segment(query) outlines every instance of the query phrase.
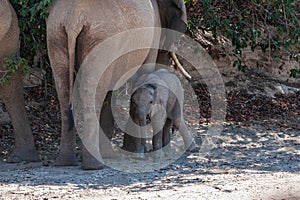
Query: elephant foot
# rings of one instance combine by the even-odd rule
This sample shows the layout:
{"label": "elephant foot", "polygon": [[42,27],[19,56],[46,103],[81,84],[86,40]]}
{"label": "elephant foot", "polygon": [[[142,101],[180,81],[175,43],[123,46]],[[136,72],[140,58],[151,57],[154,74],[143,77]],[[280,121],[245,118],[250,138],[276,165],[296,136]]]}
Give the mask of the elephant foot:
{"label": "elephant foot", "polygon": [[83,158],[81,166],[81,169],[86,170],[100,170],[104,168],[104,165],[99,161],[92,156],[88,156],[88,158]]}
{"label": "elephant foot", "polygon": [[137,146],[133,152],[133,157],[136,159],[145,159],[145,155],[146,149],[143,144],[142,146],[141,144],[141,146],[137,148]]}
{"label": "elephant foot", "polygon": [[171,158],[173,155],[170,145],[163,147],[164,156],[167,158]]}
{"label": "elephant foot", "polygon": [[28,148],[30,149],[23,148],[25,149],[18,148],[14,148],[14,149],[9,156],[7,160],[8,163],[16,163],[24,161],[31,162],[36,162],[40,161],[39,158],[37,151],[33,148],[32,149]]}
{"label": "elephant foot", "polygon": [[55,162],[55,166],[77,166],[78,164],[77,160],[76,159],[75,155],[69,156],[64,156],[60,155],[56,158]]}
{"label": "elephant foot", "polygon": [[165,155],[162,149],[157,149],[159,150],[156,150],[152,152],[153,154],[153,159],[156,160],[162,160],[165,156]]}
{"label": "elephant foot", "polygon": [[100,151],[102,158],[114,158],[118,157],[118,156],[117,152],[114,151],[112,147],[111,143],[107,144],[102,144],[100,147]]}
{"label": "elephant foot", "polygon": [[190,146],[186,148],[187,153],[188,152],[195,153],[199,151],[199,148],[194,141],[193,141]]}
{"label": "elephant foot", "polygon": [[133,152],[134,150],[134,148],[129,146],[130,145],[124,145],[120,148],[123,150],[129,152]]}
{"label": "elephant foot", "polygon": [[132,153],[133,156],[132,156],[134,159],[141,160],[145,159],[145,154],[143,153]]}
{"label": "elephant foot", "polygon": [[120,148],[128,152],[135,152],[136,151],[135,146],[135,144],[133,143],[124,143],[122,147]]}
{"label": "elephant foot", "polygon": [[135,159],[145,159],[145,152],[147,152],[147,150],[146,146],[142,145],[141,145],[138,147],[137,148],[135,144],[131,144],[133,145],[124,145],[120,148],[123,150],[124,150],[125,155],[129,156]]}
{"label": "elephant foot", "polygon": [[114,158],[118,157],[118,153],[116,152],[111,148],[110,148],[105,151],[101,151],[101,156],[104,158]]}

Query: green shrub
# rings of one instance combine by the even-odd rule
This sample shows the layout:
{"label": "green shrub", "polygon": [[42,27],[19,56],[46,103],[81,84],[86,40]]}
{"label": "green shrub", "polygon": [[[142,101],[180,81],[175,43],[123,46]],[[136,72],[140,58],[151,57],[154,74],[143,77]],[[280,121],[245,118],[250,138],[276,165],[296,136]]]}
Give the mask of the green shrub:
{"label": "green shrub", "polygon": [[23,74],[25,74],[28,72],[29,68],[28,64],[26,59],[17,57],[7,57],[4,59],[4,63],[1,69],[1,72],[2,76],[0,80],[0,86],[10,83],[10,79],[14,74],[16,71],[21,70],[22,70]]}
{"label": "green shrub", "polygon": [[[237,59],[233,64],[241,70],[245,69],[246,65],[242,62],[243,50],[244,49],[250,46],[253,52],[256,49],[260,49],[265,52],[269,52],[273,56],[278,56],[289,55],[290,59],[296,60],[298,61],[300,53],[300,42],[299,38],[300,34],[300,22],[298,18],[300,15],[300,2],[296,0],[276,0],[272,1],[260,0],[249,0],[245,1],[237,0],[203,0],[197,2],[200,4],[202,13],[198,19],[193,18],[189,21],[199,26],[204,30],[212,32],[213,36],[222,35],[230,39],[234,48],[234,52],[233,52]],[[300,70],[294,70],[293,75],[294,77]]]}
{"label": "green shrub", "polygon": [[[27,60],[29,66],[33,66],[38,67],[42,69],[47,72],[50,72],[49,63],[47,54],[46,41],[46,23],[45,21],[48,15],[48,9],[50,4],[52,0],[10,0],[18,16],[19,25],[20,29],[20,42],[21,40],[20,49],[20,56]],[[47,73],[50,74],[49,80],[51,78],[51,73]]]}

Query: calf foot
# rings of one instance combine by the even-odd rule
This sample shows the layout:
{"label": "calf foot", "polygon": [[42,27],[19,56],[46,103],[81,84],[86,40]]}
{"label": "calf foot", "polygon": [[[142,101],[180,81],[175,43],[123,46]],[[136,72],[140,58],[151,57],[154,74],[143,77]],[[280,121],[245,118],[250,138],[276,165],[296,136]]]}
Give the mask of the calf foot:
{"label": "calf foot", "polygon": [[140,160],[145,159],[145,154],[143,153],[133,153],[133,157],[136,159],[142,159]]}
{"label": "calf foot", "polygon": [[141,148],[136,148],[133,153],[132,153],[134,158],[137,159],[145,159],[145,150],[144,146],[139,147]]}
{"label": "calf foot", "polygon": [[170,145],[166,145],[168,146],[163,147],[164,156],[167,158],[171,158],[173,155],[172,150]]}
{"label": "calf foot", "polygon": [[155,160],[162,160],[165,156],[165,155],[162,149],[157,149],[159,150],[154,150],[152,153],[154,161]]}

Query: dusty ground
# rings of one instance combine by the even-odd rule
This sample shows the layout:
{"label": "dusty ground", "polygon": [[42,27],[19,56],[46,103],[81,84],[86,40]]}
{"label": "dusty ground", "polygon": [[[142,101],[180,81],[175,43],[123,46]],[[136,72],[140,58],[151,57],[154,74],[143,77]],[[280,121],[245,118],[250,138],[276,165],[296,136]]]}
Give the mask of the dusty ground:
{"label": "dusty ground", "polygon": [[[176,160],[168,159],[160,161],[150,156],[143,160],[137,160],[125,155],[113,160],[105,160],[108,167],[99,171],[81,171],[80,166],[74,167],[53,167],[53,160],[57,154],[59,122],[56,99],[51,97],[42,116],[45,120],[33,121],[34,132],[40,131],[35,137],[42,161],[38,163],[6,164],[0,161],[0,199],[107,199],[111,200],[136,199],[233,199],[293,200],[300,199],[300,162],[299,91],[292,94],[277,94],[272,97],[268,92],[262,97],[262,91],[258,94],[253,94],[253,88],[266,88],[253,83],[263,83],[266,78],[250,73],[251,77],[256,77],[255,81],[247,85],[243,85],[246,74],[239,77],[240,82],[234,81],[247,91],[240,89],[236,91],[228,89],[228,99],[227,122],[223,124],[223,130],[220,134],[212,135],[207,134],[210,125],[203,116],[209,116],[209,108],[201,110],[200,127],[196,120],[200,117],[190,115],[193,109],[190,105],[194,102],[193,95],[188,93],[186,97],[186,109],[187,123],[200,146],[206,138],[216,142],[208,154],[191,153],[185,153]],[[37,113],[34,108],[39,111],[44,104],[31,103],[29,94],[27,98],[32,117]],[[4,134],[1,145],[9,149],[12,139],[9,135]],[[200,99],[201,108],[205,107],[206,97],[201,92]],[[178,152],[179,147],[173,142],[172,152]],[[2,156],[5,160],[7,150],[2,150]],[[174,142],[178,140],[178,135],[172,137]],[[195,91],[204,89],[198,86]],[[2,133],[7,129],[2,126]],[[294,89],[300,88],[294,84]],[[127,173],[132,170],[136,173]]]}
{"label": "dusty ground", "polygon": [[[228,125],[218,137],[216,146],[205,158],[196,153],[186,153],[176,161],[166,167],[152,172],[131,173],[123,172],[130,170],[131,165],[135,163],[134,159],[123,158],[112,161],[107,159],[108,163],[114,162],[123,164],[124,171],[118,171],[108,167],[99,171],[83,171],[78,167],[64,167],[42,166],[42,163],[13,164],[1,163],[0,182],[0,199],[103,199],[211,199],[264,199],[268,200],[277,199],[300,199],[300,131],[291,130],[287,131],[279,128],[271,130],[262,123],[247,123],[236,125]],[[145,165],[153,163],[146,159]]]}

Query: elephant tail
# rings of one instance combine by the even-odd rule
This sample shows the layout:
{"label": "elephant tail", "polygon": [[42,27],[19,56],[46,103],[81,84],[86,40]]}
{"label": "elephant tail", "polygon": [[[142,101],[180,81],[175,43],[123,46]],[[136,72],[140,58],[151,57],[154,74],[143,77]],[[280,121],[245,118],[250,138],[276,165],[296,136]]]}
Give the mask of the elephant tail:
{"label": "elephant tail", "polygon": [[68,111],[69,127],[69,131],[73,129],[75,125],[74,121],[73,112],[73,104],[72,106],[73,100],[73,94],[75,75],[75,61],[76,41],[78,34],[75,33],[77,32],[70,31],[67,33],[68,39],[68,47],[69,65],[69,106]]}

